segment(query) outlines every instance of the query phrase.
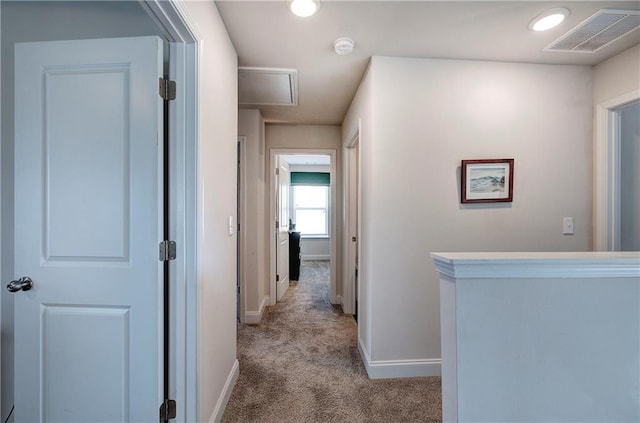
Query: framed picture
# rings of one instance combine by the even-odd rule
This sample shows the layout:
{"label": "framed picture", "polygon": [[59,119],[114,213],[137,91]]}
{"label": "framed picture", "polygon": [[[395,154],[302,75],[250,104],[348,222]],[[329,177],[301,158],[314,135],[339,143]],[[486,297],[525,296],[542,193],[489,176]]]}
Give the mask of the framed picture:
{"label": "framed picture", "polygon": [[513,181],[514,159],[491,159],[487,160],[462,160],[461,173],[461,203],[478,203],[509,202],[513,202]]}

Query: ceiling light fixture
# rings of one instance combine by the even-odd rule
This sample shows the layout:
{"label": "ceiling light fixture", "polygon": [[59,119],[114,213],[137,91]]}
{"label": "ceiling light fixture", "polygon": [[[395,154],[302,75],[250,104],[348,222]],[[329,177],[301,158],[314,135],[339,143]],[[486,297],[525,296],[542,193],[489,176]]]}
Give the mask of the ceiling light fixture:
{"label": "ceiling light fixture", "polygon": [[289,7],[292,13],[300,17],[309,17],[315,14],[319,7],[319,2],[316,0],[293,0],[289,3]]}
{"label": "ceiling light fixture", "polygon": [[555,27],[561,23],[569,14],[569,10],[565,8],[554,8],[542,13],[532,20],[529,25],[529,29],[536,31],[545,31]]}
{"label": "ceiling light fixture", "polygon": [[333,44],[335,53],[339,55],[347,55],[353,52],[355,42],[351,39],[347,37],[340,37],[335,40]]}

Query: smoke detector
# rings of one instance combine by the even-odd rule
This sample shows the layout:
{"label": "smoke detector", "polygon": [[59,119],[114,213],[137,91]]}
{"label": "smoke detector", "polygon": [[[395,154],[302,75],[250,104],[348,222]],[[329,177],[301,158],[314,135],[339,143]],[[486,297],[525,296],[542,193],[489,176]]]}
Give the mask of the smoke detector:
{"label": "smoke detector", "polygon": [[347,55],[353,52],[354,46],[355,44],[353,40],[347,37],[340,37],[335,40],[333,44],[335,53],[339,55]]}

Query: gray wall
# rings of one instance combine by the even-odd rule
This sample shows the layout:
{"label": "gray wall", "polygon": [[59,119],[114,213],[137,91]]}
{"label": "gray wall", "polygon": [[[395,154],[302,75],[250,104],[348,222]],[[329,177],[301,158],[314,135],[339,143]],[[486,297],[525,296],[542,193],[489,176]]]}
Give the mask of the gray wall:
{"label": "gray wall", "polygon": [[[1,151],[1,231],[2,237],[1,252],[1,279],[4,284],[18,276],[13,274],[13,180],[14,120],[13,106],[14,100],[14,43],[19,42],[73,39],[122,37],[129,36],[160,35],[156,25],[137,2],[90,1],[20,2],[0,1],[1,54],[2,58],[1,69],[1,134],[2,138]],[[1,387],[2,421],[6,420],[13,403],[13,296],[3,289],[0,291],[2,299],[1,316],[2,383]]]}
{"label": "gray wall", "polygon": [[640,101],[627,106],[620,110],[621,124],[620,170],[620,250],[625,251],[640,251]]}

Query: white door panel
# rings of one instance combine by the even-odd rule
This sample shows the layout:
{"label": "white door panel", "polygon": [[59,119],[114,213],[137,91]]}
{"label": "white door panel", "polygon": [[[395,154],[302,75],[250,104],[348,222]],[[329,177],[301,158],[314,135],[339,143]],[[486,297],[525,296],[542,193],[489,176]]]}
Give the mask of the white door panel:
{"label": "white door panel", "polygon": [[162,101],[158,94],[158,79],[162,74],[162,41],[156,37],[28,43],[16,44],[15,257],[15,277],[30,276],[34,282],[33,290],[15,293],[15,422],[58,421],[157,421],[162,395],[162,266],[158,259],[158,245],[162,232]]}
{"label": "white door panel", "polygon": [[277,240],[278,244],[277,259],[277,275],[279,275],[279,279],[276,284],[277,301],[281,299],[289,286],[289,206],[290,178],[289,167],[287,163],[279,160],[279,171],[277,181],[278,199],[277,203],[278,209],[278,218],[279,224]]}

